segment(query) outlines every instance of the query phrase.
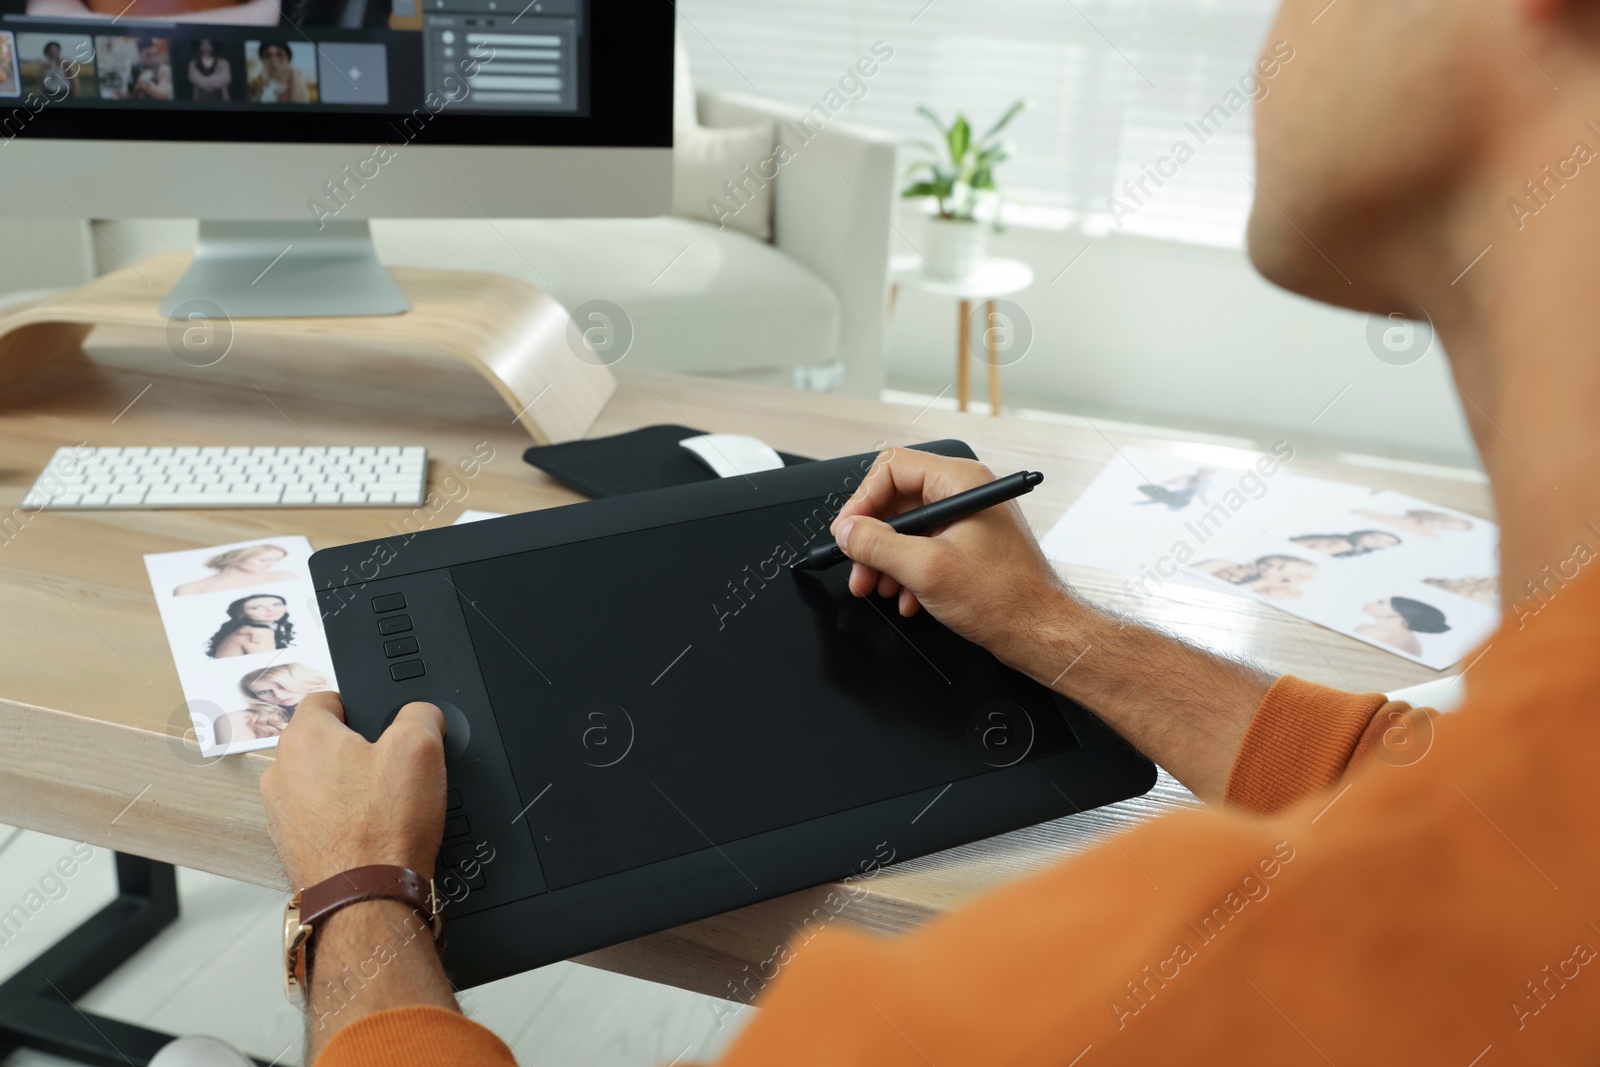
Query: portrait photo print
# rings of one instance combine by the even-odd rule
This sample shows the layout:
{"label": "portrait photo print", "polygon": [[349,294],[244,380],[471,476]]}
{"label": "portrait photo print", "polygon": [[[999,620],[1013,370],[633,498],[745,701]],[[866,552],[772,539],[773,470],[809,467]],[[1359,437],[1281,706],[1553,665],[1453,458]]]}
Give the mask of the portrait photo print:
{"label": "portrait photo print", "polygon": [[283,536],[144,557],[197,739],[205,756],[272,747],[301,700],[310,693],[337,688],[308,568],[311,545],[303,536]]}

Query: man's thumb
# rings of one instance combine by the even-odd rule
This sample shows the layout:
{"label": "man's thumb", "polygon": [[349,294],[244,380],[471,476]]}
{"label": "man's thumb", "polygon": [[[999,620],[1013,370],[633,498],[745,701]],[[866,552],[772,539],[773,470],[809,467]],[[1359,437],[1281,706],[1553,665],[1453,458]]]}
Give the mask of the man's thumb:
{"label": "man's thumb", "polygon": [[835,533],[839,545],[849,558],[888,575],[909,588],[920,583],[922,558],[932,546],[930,540],[898,533],[881,520],[867,516],[855,516],[841,523]]}

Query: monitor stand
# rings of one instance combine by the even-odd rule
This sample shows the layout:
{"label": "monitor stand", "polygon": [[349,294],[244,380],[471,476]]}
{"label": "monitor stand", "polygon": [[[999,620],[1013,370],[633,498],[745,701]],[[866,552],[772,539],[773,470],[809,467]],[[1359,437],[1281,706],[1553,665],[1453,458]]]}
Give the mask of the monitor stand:
{"label": "monitor stand", "polygon": [[[584,347],[565,308],[549,294],[517,278],[493,273],[398,267],[392,273],[411,310],[402,315],[327,317],[235,317],[198,305],[169,316],[158,311],[158,299],[186,274],[193,278],[190,253],[169,251],[99,277],[78,288],[0,308],[0,391],[58,358],[81,358],[81,345],[96,326],[142,329],[165,356],[200,370],[228,357],[236,343],[259,356],[273,345],[317,343],[333,358],[349,359],[362,371],[382,373],[386,352],[432,351],[470,365],[501,397],[538,445],[583,438],[618,386],[615,376]],[[418,383],[419,404],[429,384]],[[183,373],[184,368],[168,365],[167,373]],[[4,1034],[0,1032],[0,1055],[3,1059]]]}
{"label": "monitor stand", "polygon": [[170,319],[197,313],[209,318],[266,318],[393,315],[409,311],[409,302],[378,260],[367,221],[313,222],[201,221],[193,265],[177,282],[158,309]]}

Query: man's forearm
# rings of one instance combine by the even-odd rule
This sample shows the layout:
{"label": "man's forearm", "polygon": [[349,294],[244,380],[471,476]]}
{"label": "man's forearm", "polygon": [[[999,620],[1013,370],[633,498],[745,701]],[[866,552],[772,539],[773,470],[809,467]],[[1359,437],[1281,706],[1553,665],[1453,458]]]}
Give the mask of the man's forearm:
{"label": "man's forearm", "polygon": [[1014,650],[1003,658],[1012,666],[1094,711],[1124,738],[1209,803],[1221,801],[1232,764],[1254,714],[1275,679],[1264,672],[1191,645],[1176,637],[1100,611],[1065,590],[1052,594],[1045,610],[1035,616],[1037,622],[1018,635]]}
{"label": "man's forearm", "polygon": [[306,1064],[312,1064],[324,1046],[338,1031],[362,1018],[387,1009],[415,1005],[428,1005],[460,1010],[431,938],[431,931],[411,909],[397,901],[379,900],[351,905],[333,914],[315,935],[309,987]]}

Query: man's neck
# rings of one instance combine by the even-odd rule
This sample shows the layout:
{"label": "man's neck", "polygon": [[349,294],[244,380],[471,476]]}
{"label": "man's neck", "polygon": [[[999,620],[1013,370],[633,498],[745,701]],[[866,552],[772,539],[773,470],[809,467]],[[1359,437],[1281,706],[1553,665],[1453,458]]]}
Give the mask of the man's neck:
{"label": "man's neck", "polygon": [[[1600,108],[1578,111],[1548,117],[1514,145],[1473,199],[1483,221],[1461,228],[1458,252],[1464,263],[1487,248],[1481,261],[1451,287],[1467,291],[1439,332],[1450,354],[1457,387],[1491,481],[1501,527],[1502,594],[1513,619],[1535,588],[1548,600],[1552,572],[1570,581],[1576,548],[1585,559],[1600,552],[1600,291]],[[1562,178],[1562,166],[1580,140],[1596,154],[1587,165],[1567,164]],[[1450,295],[1439,293],[1439,302],[1449,307]],[[1513,210],[1514,198],[1529,210]],[[1536,183],[1537,198],[1524,185]]]}

